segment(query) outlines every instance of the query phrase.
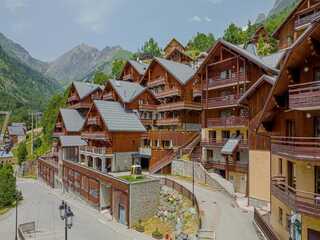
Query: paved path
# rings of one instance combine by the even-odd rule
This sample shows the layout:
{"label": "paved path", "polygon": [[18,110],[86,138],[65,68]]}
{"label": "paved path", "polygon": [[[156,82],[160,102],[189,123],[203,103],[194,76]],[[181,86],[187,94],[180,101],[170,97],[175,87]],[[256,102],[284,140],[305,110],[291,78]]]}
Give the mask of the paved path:
{"label": "paved path", "polygon": [[[245,212],[237,207],[233,199],[232,199],[224,193],[220,191],[213,191],[208,187],[196,184],[195,187],[195,195],[198,200],[201,214],[202,216],[202,230],[209,231],[207,232],[213,239],[220,240],[259,240],[256,230],[252,222],[253,218],[253,213],[249,212]],[[192,183],[178,178],[171,178],[180,184],[192,191]],[[215,236],[211,233],[214,229]]]}
{"label": "paved path", "polygon": [[[125,226],[112,221],[102,214],[76,199],[70,196],[64,195],[58,191],[53,190],[42,183],[34,180],[18,180],[18,188],[22,190],[24,198],[23,202],[19,206],[19,212],[18,222],[20,223],[32,221],[36,221],[36,228],[41,231],[36,235],[34,239],[41,240],[59,240],[64,239],[64,223],[60,220],[58,207],[62,199],[66,200],[71,207],[75,215],[74,221],[74,225],[71,230],[70,229],[68,239],[85,240],[103,240],[107,239],[118,240],[150,240],[151,238],[132,230],[127,229]],[[15,211],[11,210],[11,211],[0,217],[0,240],[14,239],[15,227]]]}

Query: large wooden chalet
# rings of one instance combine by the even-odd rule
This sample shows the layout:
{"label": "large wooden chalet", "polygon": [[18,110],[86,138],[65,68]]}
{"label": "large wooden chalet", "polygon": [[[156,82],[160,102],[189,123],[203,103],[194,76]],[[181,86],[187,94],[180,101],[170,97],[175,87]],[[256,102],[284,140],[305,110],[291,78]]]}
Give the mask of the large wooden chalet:
{"label": "large wooden chalet", "polygon": [[122,80],[130,81],[135,82],[140,82],[141,79],[145,73],[146,69],[147,69],[148,65],[142,62],[140,62],[132,60],[128,60],[125,65],[121,73],[120,78]]}

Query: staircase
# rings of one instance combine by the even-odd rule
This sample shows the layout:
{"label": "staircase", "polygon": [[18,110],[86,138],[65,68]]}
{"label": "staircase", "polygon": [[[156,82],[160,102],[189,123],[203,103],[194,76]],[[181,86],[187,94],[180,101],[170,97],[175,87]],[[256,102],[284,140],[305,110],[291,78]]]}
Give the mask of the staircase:
{"label": "staircase", "polygon": [[163,168],[170,164],[174,159],[176,156],[177,155],[175,151],[171,151],[167,154],[159,161],[149,169],[150,174],[154,174],[161,170]]}
{"label": "staircase", "polygon": [[201,162],[202,150],[202,146],[201,148],[200,144],[199,142],[193,150],[191,154],[191,160],[197,162]]}

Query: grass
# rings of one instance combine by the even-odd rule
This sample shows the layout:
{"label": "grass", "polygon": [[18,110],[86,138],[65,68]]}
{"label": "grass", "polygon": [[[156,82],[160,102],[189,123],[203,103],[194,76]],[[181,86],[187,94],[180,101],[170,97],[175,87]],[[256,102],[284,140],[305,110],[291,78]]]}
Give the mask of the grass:
{"label": "grass", "polygon": [[8,212],[12,207],[6,207],[4,208],[0,208],[0,216]]}
{"label": "grass", "polygon": [[145,176],[139,176],[129,175],[127,176],[121,176],[120,179],[122,179],[131,183],[133,182],[137,182],[142,181],[146,179]]}

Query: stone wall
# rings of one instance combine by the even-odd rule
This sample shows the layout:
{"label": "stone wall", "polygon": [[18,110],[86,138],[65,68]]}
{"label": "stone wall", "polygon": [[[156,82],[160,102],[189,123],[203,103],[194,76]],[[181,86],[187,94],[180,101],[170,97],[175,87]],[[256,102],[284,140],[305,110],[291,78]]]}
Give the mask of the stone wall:
{"label": "stone wall", "polygon": [[[221,189],[223,190],[231,196],[234,197],[235,193],[233,185],[228,181],[223,178],[217,174],[213,173],[208,173],[201,164],[196,162],[195,165],[195,172],[194,170],[195,177],[195,181],[198,183],[205,184],[209,186],[214,189]],[[180,176],[191,177],[193,176],[193,162],[189,161],[177,160],[172,162],[172,175],[176,175]]]}
{"label": "stone wall", "polygon": [[132,162],[132,154],[134,154],[134,152],[125,152],[123,153],[115,153],[112,160],[112,172],[118,172],[129,171],[131,170]]}
{"label": "stone wall", "polygon": [[130,227],[134,226],[140,219],[142,220],[150,218],[154,216],[160,203],[160,179],[151,179],[149,180],[130,184]]}

